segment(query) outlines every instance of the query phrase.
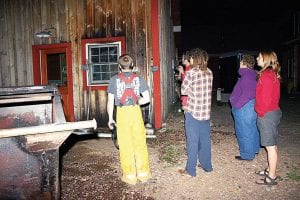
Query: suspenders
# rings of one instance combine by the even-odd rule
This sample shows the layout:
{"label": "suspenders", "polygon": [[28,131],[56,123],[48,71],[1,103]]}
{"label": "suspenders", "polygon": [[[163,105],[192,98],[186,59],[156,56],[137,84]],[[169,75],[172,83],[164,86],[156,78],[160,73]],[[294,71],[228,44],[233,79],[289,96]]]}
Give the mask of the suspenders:
{"label": "suspenders", "polygon": [[131,85],[131,84],[136,76],[133,72],[129,77],[126,77],[123,73],[119,73],[118,76],[121,80],[125,82],[125,89],[120,100],[120,104],[123,105],[126,103],[126,99],[130,98],[134,103],[135,104],[137,103],[138,99],[138,98],[133,89]]}

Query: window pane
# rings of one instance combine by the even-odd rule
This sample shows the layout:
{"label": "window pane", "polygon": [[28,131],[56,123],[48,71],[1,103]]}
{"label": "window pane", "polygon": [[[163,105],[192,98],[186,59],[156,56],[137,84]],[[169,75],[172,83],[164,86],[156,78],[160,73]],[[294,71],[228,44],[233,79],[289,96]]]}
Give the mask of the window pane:
{"label": "window pane", "polygon": [[95,48],[91,48],[91,55],[99,55],[99,48],[97,47]]}
{"label": "window pane", "polygon": [[62,73],[61,75],[62,81],[61,80],[62,86],[67,86],[67,69],[66,64],[67,66],[66,61],[66,55],[65,53],[61,53],[60,56],[61,74]]}
{"label": "window pane", "polygon": [[100,58],[100,62],[108,62],[109,60],[108,61],[108,56],[106,55],[101,55]]}
{"label": "window pane", "polygon": [[67,84],[67,78],[66,59],[66,54],[64,53],[57,53],[53,54],[47,54],[47,72],[48,84],[55,84],[59,86],[66,86]]}
{"label": "window pane", "polygon": [[110,71],[109,66],[110,65],[102,65],[102,72],[109,72]]}
{"label": "window pane", "polygon": [[99,73],[94,73],[93,76],[93,81],[96,81],[101,80],[101,74]]}
{"label": "window pane", "polygon": [[100,65],[94,65],[94,72],[100,72],[101,70],[101,69]]}
{"label": "window pane", "polygon": [[118,56],[116,55],[109,55],[109,61],[112,62],[117,62],[118,60]]}
{"label": "window pane", "polygon": [[110,66],[110,71],[115,74],[119,72],[119,68],[118,64],[113,64],[111,65]]}
{"label": "window pane", "polygon": [[109,80],[110,78],[110,73],[103,73],[102,76],[102,80]]}
{"label": "window pane", "polygon": [[92,56],[91,58],[91,62],[94,63],[99,63],[99,56]]}
{"label": "window pane", "polygon": [[100,50],[100,54],[103,55],[108,55],[108,47],[101,47]]}
{"label": "window pane", "polygon": [[114,54],[117,55],[118,51],[117,50],[117,46],[111,46],[113,47],[109,47],[109,53],[110,55]]}

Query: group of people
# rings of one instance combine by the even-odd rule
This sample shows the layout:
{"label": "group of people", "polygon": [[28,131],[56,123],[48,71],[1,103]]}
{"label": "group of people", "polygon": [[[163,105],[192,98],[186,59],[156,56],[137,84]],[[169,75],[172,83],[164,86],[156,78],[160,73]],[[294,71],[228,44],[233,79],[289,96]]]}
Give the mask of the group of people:
{"label": "group of people", "polygon": [[255,155],[259,153],[260,146],[264,146],[267,152],[268,166],[266,169],[255,173],[261,176],[264,176],[264,179],[256,182],[258,184],[273,185],[277,184],[276,177],[276,172],[278,156],[277,149],[278,127],[282,114],[279,107],[280,91],[280,66],[275,52],[271,51],[262,51],[257,58],[257,65],[261,67],[260,71],[257,73],[253,68],[255,64],[254,56],[248,55],[244,55],[240,63],[239,75],[241,76],[235,86],[230,98],[235,125],[235,130],[239,147],[240,155],[235,158],[239,160],[254,160]]}
{"label": "group of people", "polygon": [[[253,160],[259,152],[261,146],[265,147],[267,152],[267,167],[263,170],[255,173],[264,178],[256,181],[257,184],[272,185],[277,184],[276,172],[278,156],[277,149],[278,127],[282,114],[279,106],[280,90],[280,66],[275,51],[261,51],[256,59],[257,65],[262,68],[258,71],[254,70],[255,60],[253,56],[249,55],[243,55],[240,63],[240,67],[239,71],[240,77],[235,86],[231,95],[230,100],[240,155],[235,157],[238,160]],[[121,179],[125,182],[131,184],[136,184],[138,180],[144,182],[151,178],[146,140],[146,132],[141,112],[140,105],[146,104],[150,102],[150,96],[148,87],[143,77],[135,75],[132,71],[133,67],[133,59],[126,54],[119,57],[119,63],[121,72],[110,79],[108,90],[108,98],[107,109],[109,118],[108,125],[110,129],[113,129],[113,124],[117,123],[118,129],[118,139],[120,154],[120,161],[123,175]],[[184,169],[179,169],[179,173],[188,175],[194,177],[196,173],[197,162],[200,161],[198,165],[206,172],[212,172],[210,120],[213,82],[213,73],[208,67],[209,56],[205,50],[196,47],[184,55],[183,60],[183,66],[178,68],[182,82],[181,87],[181,95],[182,109],[184,110],[186,139],[187,161]],[[116,122],[114,119],[114,112],[116,106]]]}

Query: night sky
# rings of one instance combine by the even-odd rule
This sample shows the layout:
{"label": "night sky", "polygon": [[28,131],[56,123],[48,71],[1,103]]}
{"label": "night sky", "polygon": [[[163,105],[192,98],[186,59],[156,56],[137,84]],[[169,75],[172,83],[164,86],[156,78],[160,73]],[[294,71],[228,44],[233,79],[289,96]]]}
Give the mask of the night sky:
{"label": "night sky", "polygon": [[[285,41],[291,28],[291,10],[298,10],[298,0],[291,1],[287,0],[280,2],[290,2],[283,4],[269,0],[254,0],[250,1],[240,0],[216,0],[202,1],[182,0],[181,10],[182,40],[183,51],[196,47],[204,48],[209,53],[221,53],[239,50],[259,50],[267,48],[275,49],[279,48],[283,41]],[[197,6],[198,3],[202,6]]]}

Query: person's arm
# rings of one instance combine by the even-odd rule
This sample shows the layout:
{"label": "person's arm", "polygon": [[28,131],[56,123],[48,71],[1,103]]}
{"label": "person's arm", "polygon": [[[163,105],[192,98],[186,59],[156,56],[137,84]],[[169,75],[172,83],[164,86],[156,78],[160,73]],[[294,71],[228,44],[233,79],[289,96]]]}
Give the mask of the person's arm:
{"label": "person's arm", "polygon": [[138,101],[139,105],[143,105],[149,103],[150,101],[150,97],[149,90],[145,90],[147,91],[142,92],[142,96],[141,97]]}
{"label": "person's arm", "polygon": [[108,122],[108,126],[112,131],[113,127],[112,124],[115,124],[115,122],[113,118],[114,106],[114,94],[110,93],[108,93],[108,95],[107,110],[109,119]]}
{"label": "person's arm", "polygon": [[272,94],[273,90],[272,90],[274,82],[274,77],[272,77],[272,75],[267,74],[263,74],[260,79],[259,82],[259,86],[257,89],[256,97],[257,109],[256,111],[259,117],[263,117],[265,114],[265,113],[269,111],[268,109],[270,104],[271,104],[272,98]]}
{"label": "person's arm", "polygon": [[150,97],[149,88],[144,78],[140,77],[139,78],[140,82],[140,86],[139,90],[141,94],[139,99],[138,100],[139,105],[143,105],[149,103],[150,101]]}
{"label": "person's arm", "polygon": [[182,85],[181,86],[181,94],[184,95],[188,95],[189,86],[191,82],[190,79],[191,81],[191,76],[189,72],[186,74],[185,80],[184,78]]}
{"label": "person's arm", "polygon": [[[244,77],[240,79],[239,95],[237,99],[236,98],[235,107],[238,109],[242,108],[248,101],[250,101],[253,94],[254,93],[251,93],[249,85],[254,84],[249,80],[245,79]],[[254,88],[253,89],[254,91]]]}
{"label": "person's arm", "polygon": [[183,81],[185,77],[185,71],[183,67],[183,66],[180,65],[178,68],[180,77],[181,79],[181,81]]}

